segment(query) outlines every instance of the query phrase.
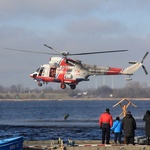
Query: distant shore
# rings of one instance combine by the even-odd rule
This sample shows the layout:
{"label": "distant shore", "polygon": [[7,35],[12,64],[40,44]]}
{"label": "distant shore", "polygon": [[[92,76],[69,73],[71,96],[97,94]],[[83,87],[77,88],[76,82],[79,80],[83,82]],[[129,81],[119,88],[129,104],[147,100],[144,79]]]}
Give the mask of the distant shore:
{"label": "distant shore", "polygon": [[15,98],[17,99],[13,98],[15,99],[0,99],[0,101],[55,101],[56,99],[56,101],[71,100],[99,100],[103,101],[104,100],[118,100],[119,101],[123,99],[132,100],[141,100],[139,101],[143,100],[145,101],[145,100],[149,101],[150,99],[150,98],[61,98],[55,99],[57,98],[53,99],[19,99]]}
{"label": "distant shore", "polygon": [[67,92],[63,93],[58,92],[54,93],[37,93],[31,92],[33,93],[0,93],[0,101],[22,101],[39,100],[46,100],[44,101],[49,100],[117,100],[117,101],[121,100],[125,98],[131,100],[150,100],[150,96],[149,98],[129,98],[125,97],[123,98],[107,97],[107,98],[95,96],[96,95],[80,95],[70,96]]}

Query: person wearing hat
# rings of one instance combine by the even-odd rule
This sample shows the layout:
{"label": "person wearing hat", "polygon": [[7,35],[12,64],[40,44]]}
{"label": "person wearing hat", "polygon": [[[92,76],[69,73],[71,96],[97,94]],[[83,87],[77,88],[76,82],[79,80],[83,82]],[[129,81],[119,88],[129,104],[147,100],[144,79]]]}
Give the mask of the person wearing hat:
{"label": "person wearing hat", "polygon": [[114,122],[112,127],[111,128],[112,132],[113,130],[114,136],[114,143],[117,144],[117,139],[118,141],[118,143],[121,144],[121,140],[122,130],[122,122],[121,122],[119,117],[116,117],[116,120]]}
{"label": "person wearing hat", "polygon": [[136,122],[130,111],[129,110],[124,118],[123,117],[122,124],[122,128],[123,126],[125,140],[127,145],[129,144],[133,144],[134,146],[134,139],[136,127]]}
{"label": "person wearing hat", "polygon": [[99,120],[99,125],[102,130],[102,144],[105,144],[105,137],[106,139],[106,144],[109,144],[110,138],[110,129],[112,126],[113,122],[112,115],[111,116],[109,108],[106,108],[105,112],[100,115]]}
{"label": "person wearing hat", "polygon": [[150,145],[150,110],[147,110],[143,118],[143,121],[145,121],[145,131],[146,137],[147,141],[146,139],[147,145]]}

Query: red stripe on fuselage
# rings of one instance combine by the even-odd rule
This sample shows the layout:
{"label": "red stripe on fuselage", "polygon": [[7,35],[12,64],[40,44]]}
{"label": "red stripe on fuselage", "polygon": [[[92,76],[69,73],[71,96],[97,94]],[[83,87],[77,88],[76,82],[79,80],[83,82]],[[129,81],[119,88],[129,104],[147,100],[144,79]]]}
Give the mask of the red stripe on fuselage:
{"label": "red stripe on fuselage", "polygon": [[42,76],[38,76],[35,78],[37,81],[48,82],[62,82],[70,84],[76,84],[77,86],[78,82],[76,81],[77,80],[67,79],[62,78],[64,79],[57,78],[47,77]]}
{"label": "red stripe on fuselage", "polygon": [[116,75],[120,74],[120,73],[122,69],[120,68],[109,68],[107,72],[104,74],[109,75]]}
{"label": "red stripe on fuselage", "polygon": [[54,82],[54,78],[50,77],[38,76],[34,79],[45,82]]}

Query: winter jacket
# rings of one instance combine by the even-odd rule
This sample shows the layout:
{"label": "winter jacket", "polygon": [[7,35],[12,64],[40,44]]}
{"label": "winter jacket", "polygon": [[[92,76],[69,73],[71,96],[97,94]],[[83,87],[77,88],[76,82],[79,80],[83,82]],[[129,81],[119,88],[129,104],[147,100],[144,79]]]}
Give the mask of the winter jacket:
{"label": "winter jacket", "polygon": [[123,119],[122,121],[122,125],[124,132],[124,136],[127,137],[134,137],[135,135],[136,124],[135,120],[132,116],[131,114],[127,114]]}
{"label": "winter jacket", "polygon": [[110,126],[111,127],[112,127],[113,121],[112,117],[110,113],[105,112],[101,114],[99,118],[99,124],[101,128],[103,124],[109,124]]}
{"label": "winter jacket", "polygon": [[122,131],[122,122],[118,120],[117,120],[113,123],[113,127],[112,125],[111,130],[115,131],[113,132],[116,133],[121,133]]}
{"label": "winter jacket", "polygon": [[143,121],[145,121],[145,130],[146,136],[149,136],[150,138],[150,114],[145,114],[143,118]]}

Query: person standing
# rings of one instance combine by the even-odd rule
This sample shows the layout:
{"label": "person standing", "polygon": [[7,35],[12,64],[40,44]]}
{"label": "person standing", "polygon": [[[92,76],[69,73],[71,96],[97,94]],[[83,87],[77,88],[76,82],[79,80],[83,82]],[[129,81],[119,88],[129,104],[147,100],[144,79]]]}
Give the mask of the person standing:
{"label": "person standing", "polygon": [[150,146],[150,110],[147,110],[143,118],[143,121],[145,121],[145,130],[147,141],[146,141],[148,146],[149,144]]}
{"label": "person standing", "polygon": [[119,117],[116,117],[115,123],[114,121],[112,128],[111,126],[111,130],[113,131],[115,137],[114,138],[114,143],[117,144],[117,139],[120,145],[121,143],[122,129],[122,122],[121,122]]}
{"label": "person standing", "polygon": [[129,144],[133,144],[134,146],[134,139],[136,127],[136,122],[130,111],[129,110],[124,118],[123,117],[122,124],[122,128],[123,126],[125,140],[127,145]]}
{"label": "person standing", "polygon": [[99,120],[99,125],[102,130],[102,144],[105,144],[105,137],[106,139],[106,144],[109,144],[110,138],[110,129],[112,126],[113,122],[112,115],[111,116],[109,108],[106,108],[105,112],[100,115]]}

